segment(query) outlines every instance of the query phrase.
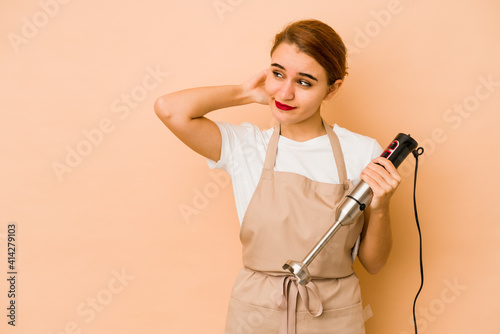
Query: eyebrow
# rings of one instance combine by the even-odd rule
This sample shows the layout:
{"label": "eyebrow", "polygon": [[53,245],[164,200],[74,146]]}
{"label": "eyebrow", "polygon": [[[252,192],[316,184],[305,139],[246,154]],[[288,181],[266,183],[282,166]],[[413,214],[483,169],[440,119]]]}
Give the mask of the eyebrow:
{"label": "eyebrow", "polygon": [[[302,76],[308,77],[309,78],[318,82],[318,79],[310,74],[301,72],[297,73]],[[279,68],[283,70],[286,70],[283,66],[277,63],[272,63],[271,66],[274,66]]]}

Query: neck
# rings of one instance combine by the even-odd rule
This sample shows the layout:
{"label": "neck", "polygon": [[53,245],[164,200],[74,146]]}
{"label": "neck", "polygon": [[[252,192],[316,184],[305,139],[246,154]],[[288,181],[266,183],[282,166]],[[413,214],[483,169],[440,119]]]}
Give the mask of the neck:
{"label": "neck", "polygon": [[302,142],[327,134],[320,115],[319,112],[312,116],[307,119],[297,123],[289,124],[281,124],[281,135],[295,141]]}

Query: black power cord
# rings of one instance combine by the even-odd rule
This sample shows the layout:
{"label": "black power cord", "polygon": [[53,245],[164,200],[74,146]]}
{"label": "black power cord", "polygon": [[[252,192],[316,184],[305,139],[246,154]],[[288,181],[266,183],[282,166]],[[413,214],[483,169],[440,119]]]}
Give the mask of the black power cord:
{"label": "black power cord", "polygon": [[422,289],[424,282],[423,260],[422,257],[422,239],[421,230],[417,213],[416,196],[417,173],[418,169],[418,157],[424,153],[424,148],[420,147],[412,152],[416,160],[415,169],[414,180],[413,201],[414,207],[414,211],[419,237],[419,249],[420,267],[420,271],[421,283],[418,291],[415,297],[413,305],[413,315],[415,330],[415,334],[418,334],[415,310],[417,299]]}

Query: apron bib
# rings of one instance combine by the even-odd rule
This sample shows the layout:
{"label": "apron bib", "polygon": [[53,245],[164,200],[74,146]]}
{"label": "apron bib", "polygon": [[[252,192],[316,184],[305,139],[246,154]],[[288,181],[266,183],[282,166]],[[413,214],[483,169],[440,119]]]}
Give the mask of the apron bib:
{"label": "apron bib", "polygon": [[340,228],[308,268],[312,279],[306,286],[301,286],[291,273],[282,269],[282,265],[288,260],[302,260],[334,222],[336,208],[345,195],[353,188],[352,182],[348,180],[342,152],[338,138],[330,126],[322,120],[332,147],[340,182],[336,184],[317,182],[295,173],[274,171],[280,131],[279,122],[270,139],[261,176],[243,219],[240,234],[243,252],[243,267],[238,275],[233,288],[228,310],[225,334],[275,333],[280,334],[318,334],[328,333],[351,334],[364,334],[364,321],[359,281],[352,268],[353,260],[352,252],[363,226],[363,214],[353,224]]}

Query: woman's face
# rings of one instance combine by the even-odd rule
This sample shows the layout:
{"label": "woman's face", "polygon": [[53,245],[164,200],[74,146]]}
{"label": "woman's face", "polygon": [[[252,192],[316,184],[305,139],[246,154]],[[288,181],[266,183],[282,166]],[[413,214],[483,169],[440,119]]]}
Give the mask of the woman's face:
{"label": "woman's face", "polygon": [[323,100],[332,96],[341,84],[340,80],[332,86],[328,86],[326,71],[314,58],[302,52],[294,45],[282,43],[275,50],[271,57],[271,66],[265,84],[265,89],[269,97],[269,104],[274,117],[278,121],[283,124],[292,124],[301,122],[320,112],[320,105]]}

